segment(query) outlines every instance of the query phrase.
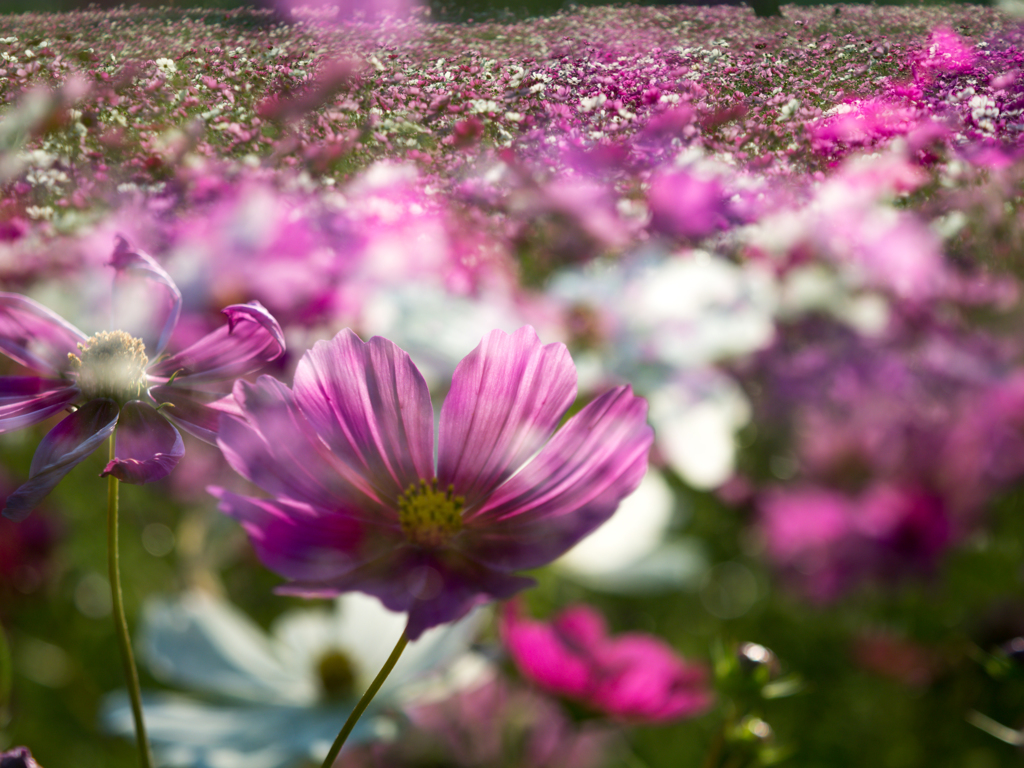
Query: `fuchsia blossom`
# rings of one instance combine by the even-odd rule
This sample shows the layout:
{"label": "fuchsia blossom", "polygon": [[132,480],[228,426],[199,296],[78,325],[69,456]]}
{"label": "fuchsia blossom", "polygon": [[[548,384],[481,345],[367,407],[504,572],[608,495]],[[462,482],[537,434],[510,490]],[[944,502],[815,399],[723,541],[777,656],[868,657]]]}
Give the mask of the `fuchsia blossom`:
{"label": "fuchsia blossom", "polygon": [[651,635],[633,632],[610,638],[601,615],[587,605],[576,605],[565,610],[549,624],[520,618],[517,605],[509,604],[502,615],[501,629],[504,642],[521,673],[545,690],[577,700],[618,720],[649,723],[668,722],[699,715],[708,710],[712,702],[706,668],[685,660],[663,641]]}
{"label": "fuchsia blossom", "polygon": [[169,300],[165,323],[148,357],[146,343],[122,330],[100,332],[90,337],[45,307],[19,294],[0,293],[0,352],[42,376],[0,376],[0,433],[35,425],[66,409],[73,410],[42,439],[33,458],[28,481],[7,498],[4,516],[22,520],[73,467],[85,459],[117,429],[114,456],[102,473],[136,485],[167,477],[185,452],[182,438],[175,425],[208,442],[214,441],[220,412],[213,402],[218,396],[217,385],[251,372],[284,353],[283,334],[275,319],[258,303],[232,305],[223,310],[229,322],[178,354],[164,357],[163,350],[180,314],[181,296],[170,277],[150,256],[132,250],[125,240],[119,237],[111,263],[121,276],[135,276],[162,287]]}
{"label": "fuchsia blossom", "polygon": [[534,583],[514,572],[548,564],[605,521],[645,473],[652,431],[646,423],[646,402],[623,385],[596,398],[554,432],[576,395],[576,371],[564,344],[542,345],[533,329],[527,326],[511,335],[494,330],[457,366],[440,414],[435,464],[434,418],[428,387],[407,354],[393,343],[377,336],[364,343],[350,329],[317,344],[299,361],[292,389],[270,377],[236,384],[235,397],[245,418],[223,418],[218,442],[232,468],[274,496],[270,499],[246,497],[213,487],[223,511],[243,522],[263,563],[290,580],[279,592],[314,597],[355,590],[377,596],[388,609],[409,613],[407,635],[413,640],[428,628],[459,618],[480,601],[506,598]]}
{"label": "fuchsia blossom", "polygon": [[897,579],[908,574],[932,572],[953,540],[954,524],[941,498],[921,488],[877,482],[855,496],[820,487],[800,486],[772,489],[760,498],[761,525],[769,555],[788,576],[813,599],[820,601],[833,600],[856,583],[873,579]]}

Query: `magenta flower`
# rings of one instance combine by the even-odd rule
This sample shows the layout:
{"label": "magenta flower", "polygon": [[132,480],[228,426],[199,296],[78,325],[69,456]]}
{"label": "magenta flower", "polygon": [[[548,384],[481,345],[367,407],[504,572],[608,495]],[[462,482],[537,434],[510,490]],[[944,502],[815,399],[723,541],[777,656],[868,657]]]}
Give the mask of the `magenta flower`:
{"label": "magenta flower", "polygon": [[685,660],[660,638],[643,633],[631,632],[609,638],[603,617],[587,605],[577,605],[564,610],[551,624],[520,618],[518,606],[510,602],[501,615],[501,633],[505,645],[522,674],[546,691],[576,700],[617,720],[630,722],[661,723],[697,716],[708,710],[713,701],[706,668]]}
{"label": "magenta flower", "polygon": [[19,294],[0,293],[0,352],[42,376],[0,377],[0,432],[14,431],[43,421],[65,409],[73,411],[42,439],[32,460],[28,481],[7,498],[4,515],[15,520],[23,519],[72,468],[84,460],[116,430],[115,456],[101,473],[137,485],[161,479],[171,472],[185,451],[176,425],[205,441],[214,442],[220,413],[214,401],[224,394],[216,386],[251,372],[284,353],[283,334],[275,319],[257,302],[224,308],[228,323],[176,355],[161,354],[180,314],[181,295],[169,276],[149,255],[135,251],[119,236],[111,263],[122,277],[135,276],[163,287],[168,299],[163,326],[149,359],[145,342],[121,330],[101,332],[90,337],[45,307]]}
{"label": "magenta flower", "polygon": [[653,431],[646,423],[646,403],[624,385],[599,396],[554,432],[576,394],[576,371],[564,344],[542,345],[533,329],[526,326],[511,336],[494,330],[457,367],[441,411],[435,464],[434,417],[427,385],[406,352],[380,336],[363,343],[350,329],[317,344],[299,361],[292,390],[270,377],[236,385],[235,396],[245,418],[224,417],[217,443],[234,469],[275,498],[250,498],[213,487],[222,511],[242,521],[264,565],[291,580],[277,591],[302,596],[328,596],[353,589],[377,596],[388,609],[409,613],[407,632],[412,640],[428,628],[459,618],[478,602],[508,597],[534,582],[514,572],[548,564],[607,519],[644,476]]}
{"label": "magenta flower", "polygon": [[28,748],[24,747],[17,747],[12,750],[0,753],[0,768],[40,768],[39,764],[33,758]]}

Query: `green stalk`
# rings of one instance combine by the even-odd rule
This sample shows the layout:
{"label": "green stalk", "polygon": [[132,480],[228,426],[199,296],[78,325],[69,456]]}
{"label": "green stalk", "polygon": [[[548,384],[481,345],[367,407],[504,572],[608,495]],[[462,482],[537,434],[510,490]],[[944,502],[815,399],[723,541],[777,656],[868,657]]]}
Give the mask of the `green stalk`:
{"label": "green stalk", "polygon": [[323,763],[321,768],[331,768],[334,762],[340,753],[344,744],[360,717],[376,694],[394,667],[409,641],[404,630],[391,654],[379,672],[357,704],[343,726]]}
{"label": "green stalk", "polygon": [[[133,714],[141,768],[153,768],[153,760],[145,730],[139,681],[124,610],[119,567],[118,522],[119,494],[119,480],[112,475],[108,475],[108,508],[107,513],[108,571],[111,590],[112,608],[116,634]],[[113,433],[109,440],[109,456],[112,461],[115,455],[115,438]]]}

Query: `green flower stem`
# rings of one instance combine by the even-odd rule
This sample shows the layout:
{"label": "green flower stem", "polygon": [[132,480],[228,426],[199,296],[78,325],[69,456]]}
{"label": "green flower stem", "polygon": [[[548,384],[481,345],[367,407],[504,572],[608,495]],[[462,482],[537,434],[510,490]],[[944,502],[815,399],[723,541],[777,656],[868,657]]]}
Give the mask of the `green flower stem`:
{"label": "green flower stem", "polygon": [[[124,611],[119,565],[118,526],[119,480],[112,475],[108,475],[108,503],[107,526],[108,552],[108,572],[111,590],[113,615],[119,648],[134,719],[141,768],[153,768],[153,760],[145,729],[139,681]],[[112,434],[109,441],[109,456],[112,461],[115,454],[115,438]]]}
{"label": "green flower stem", "polygon": [[344,744],[360,717],[376,694],[394,667],[405,648],[408,642],[407,634],[403,631],[391,654],[377,675],[359,701],[346,721],[323,763],[322,768],[330,768],[340,753]]}

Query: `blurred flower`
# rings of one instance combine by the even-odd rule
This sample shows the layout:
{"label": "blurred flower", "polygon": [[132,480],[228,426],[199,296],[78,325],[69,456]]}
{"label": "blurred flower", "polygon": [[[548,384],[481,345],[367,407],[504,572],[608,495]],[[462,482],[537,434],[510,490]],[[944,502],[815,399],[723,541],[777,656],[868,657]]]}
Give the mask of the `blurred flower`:
{"label": "blurred flower", "polygon": [[582,269],[561,271],[551,281],[550,295],[564,305],[570,328],[583,326],[577,342],[597,358],[602,371],[592,379],[626,379],[649,398],[657,445],[667,464],[693,487],[714,488],[727,480],[734,470],[735,434],[750,418],[749,404],[737,384],[714,366],[719,362],[748,354],[769,344],[774,334],[775,282],[769,271],[755,265],[737,265],[711,253],[697,250],[668,254],[650,252],[612,263],[594,263]]}
{"label": "blurred flower", "polygon": [[442,765],[454,768],[595,768],[609,763],[614,751],[614,733],[594,724],[575,725],[553,700],[528,690],[514,686],[494,673],[481,684],[466,688],[440,700],[413,704],[403,710],[414,728],[392,743],[372,744],[343,753],[339,768],[412,768]]}
{"label": "blurred flower", "polygon": [[646,403],[623,385],[595,399],[554,432],[575,397],[576,372],[564,345],[542,345],[534,330],[526,326],[512,335],[493,330],[458,366],[440,414],[435,470],[433,411],[426,383],[406,353],[380,336],[364,342],[348,330],[315,345],[298,363],[293,391],[268,376],[251,385],[240,381],[234,392],[244,418],[224,418],[218,442],[233,469],[274,496],[270,499],[245,497],[214,487],[222,511],[242,521],[265,565],[291,580],[279,592],[318,597],[355,589],[377,596],[389,609],[409,612],[408,636],[415,639],[427,628],[458,618],[480,601],[506,598],[534,583],[514,572],[548,564],[607,519],[644,476],[652,433],[645,421]]}
{"label": "blurred flower", "polygon": [[0,612],[6,607],[6,603],[18,595],[32,594],[45,585],[52,570],[51,554],[59,535],[58,528],[51,517],[39,516],[18,524],[0,517]]}
{"label": "blurred flower", "polygon": [[24,747],[17,747],[13,749],[0,754],[0,768],[41,768],[32,756],[28,748]]}
{"label": "blurred flower", "polygon": [[[382,608],[376,600],[355,594],[340,597],[333,610],[309,609],[286,612],[273,625],[270,636],[230,605],[198,592],[176,598],[151,601],[146,607],[141,644],[150,669],[160,680],[194,690],[209,700],[201,701],[174,694],[154,693],[144,695],[145,720],[150,738],[161,764],[197,768],[284,768],[303,758],[322,762],[340,726],[391,651],[379,639],[400,634],[405,618]],[[456,624],[428,632],[409,646],[349,738],[351,744],[392,735],[394,727],[384,713],[401,702],[431,675],[439,673],[466,652],[479,625],[477,613]],[[107,700],[103,719],[110,731],[128,737],[134,733],[129,705],[123,694]]]}
{"label": "blurred flower", "polygon": [[932,571],[952,538],[952,523],[941,499],[921,489],[878,484],[853,497],[824,488],[804,487],[773,489],[761,499],[761,523],[770,557],[814,599],[825,600],[833,599],[858,582],[867,579],[889,579]]}
{"label": "blurred flower", "polygon": [[167,357],[161,355],[180,313],[180,294],[168,275],[149,255],[133,251],[123,238],[118,238],[111,264],[120,276],[134,275],[165,288],[168,304],[159,338],[147,357],[147,343],[122,330],[100,332],[90,337],[42,305],[18,294],[0,293],[0,351],[25,367],[51,377],[23,376],[0,377],[0,433],[40,423],[64,409],[74,409],[42,439],[33,458],[28,481],[7,498],[4,515],[15,520],[23,520],[72,468],[84,460],[117,429],[115,454],[100,476],[112,475],[124,482],[139,484],[161,479],[171,472],[185,451],[177,426],[206,441],[214,441],[220,411],[208,405],[216,396],[216,386],[255,370],[284,352],[284,338],[276,321],[257,303],[226,307],[228,326],[211,333],[181,353]]}
{"label": "blurred flower", "polygon": [[701,177],[683,169],[658,175],[652,182],[648,195],[648,205],[651,211],[651,230],[674,237],[698,240],[728,227],[731,216],[726,191],[717,179]]}
{"label": "blurred flower", "polygon": [[617,720],[646,723],[668,722],[700,715],[711,706],[713,698],[706,668],[685,660],[663,641],[655,636],[634,632],[609,637],[603,618],[590,606],[578,605],[566,609],[549,624],[520,618],[518,604],[507,604],[501,615],[501,637],[522,674],[546,691],[574,699]]}
{"label": "blurred flower", "polygon": [[933,31],[927,47],[920,57],[918,64],[928,76],[938,73],[965,73],[971,71],[975,63],[976,53],[974,46],[967,40],[959,35],[951,29],[944,27],[939,27]]}

